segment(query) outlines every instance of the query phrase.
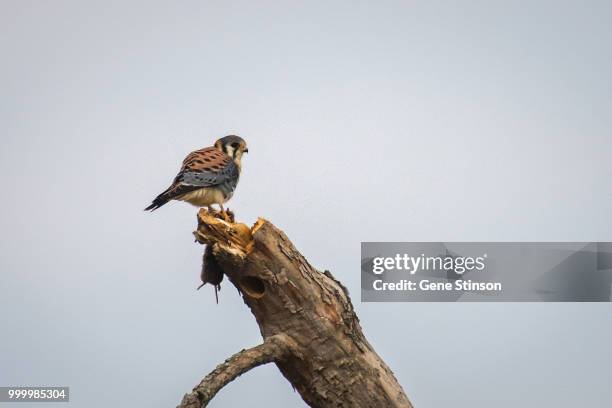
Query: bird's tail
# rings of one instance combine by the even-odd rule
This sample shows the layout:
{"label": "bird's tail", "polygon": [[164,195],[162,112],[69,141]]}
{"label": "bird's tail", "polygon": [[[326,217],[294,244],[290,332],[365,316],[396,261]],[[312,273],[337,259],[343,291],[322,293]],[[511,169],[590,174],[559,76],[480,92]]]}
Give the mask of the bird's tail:
{"label": "bird's tail", "polygon": [[157,209],[166,204],[166,203],[170,201],[170,198],[168,193],[170,189],[168,189],[162,193],[157,196],[148,207],[145,208],[144,211],[153,211]]}

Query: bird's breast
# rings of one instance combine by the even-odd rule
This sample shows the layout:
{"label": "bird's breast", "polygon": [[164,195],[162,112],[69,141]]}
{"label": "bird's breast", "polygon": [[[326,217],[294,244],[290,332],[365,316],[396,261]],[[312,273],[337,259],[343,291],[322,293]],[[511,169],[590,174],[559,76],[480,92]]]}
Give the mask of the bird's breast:
{"label": "bird's breast", "polygon": [[203,188],[190,192],[178,197],[179,200],[188,202],[193,205],[201,207],[208,206],[214,204],[222,204],[229,199],[220,188],[214,187],[209,188]]}

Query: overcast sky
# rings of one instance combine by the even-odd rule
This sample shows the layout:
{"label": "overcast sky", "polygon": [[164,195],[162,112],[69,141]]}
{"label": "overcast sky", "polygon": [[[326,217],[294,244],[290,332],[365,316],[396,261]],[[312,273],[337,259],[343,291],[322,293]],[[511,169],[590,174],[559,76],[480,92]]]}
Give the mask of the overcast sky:
{"label": "overcast sky", "polygon": [[[263,215],[284,231],[315,267],[331,270],[350,290],[367,338],[394,371],[416,408],[471,407],[608,407],[612,402],[610,379],[612,333],[610,304],[372,304],[360,302],[360,241],[579,241],[612,240],[612,98],[612,7],[608,1],[377,1],[223,1],[140,2],[120,1],[14,1],[0,2],[0,94],[2,210],[0,214],[0,385],[70,385],[72,407],[172,407],[208,372],[234,352],[262,341],[254,319],[232,286],[224,283],[217,306],[211,286],[197,292],[202,247],[193,242],[196,208],[175,202],[152,214],[141,211],[172,180],[185,154],[231,132],[241,135],[250,144],[238,190],[228,205],[247,224]],[[223,389],[210,406],[305,406],[273,365],[257,368]]]}

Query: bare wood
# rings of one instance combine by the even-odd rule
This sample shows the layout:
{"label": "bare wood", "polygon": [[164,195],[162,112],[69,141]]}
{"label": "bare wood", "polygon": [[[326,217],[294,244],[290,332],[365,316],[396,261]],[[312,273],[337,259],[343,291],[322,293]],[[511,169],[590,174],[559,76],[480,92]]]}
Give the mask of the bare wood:
{"label": "bare wood", "polygon": [[198,229],[194,234],[198,242],[213,246],[209,256],[214,256],[214,265],[221,268],[232,284],[242,292],[244,301],[255,317],[265,342],[280,335],[290,347],[286,353],[272,359],[278,368],[311,407],[321,408],[334,407],[391,407],[412,408],[411,404],[391,370],[376,353],[363,334],[346,288],[327,271],[321,272],[312,267],[282,232],[265,219],[259,219],[253,227],[220,219],[200,209]]}

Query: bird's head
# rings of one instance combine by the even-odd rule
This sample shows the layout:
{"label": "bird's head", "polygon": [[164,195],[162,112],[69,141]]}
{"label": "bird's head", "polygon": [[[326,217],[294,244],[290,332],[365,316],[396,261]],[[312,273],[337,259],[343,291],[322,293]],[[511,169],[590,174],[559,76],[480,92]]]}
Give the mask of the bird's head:
{"label": "bird's head", "polygon": [[230,157],[239,165],[242,157],[243,153],[248,153],[248,149],[245,141],[241,137],[234,135],[229,135],[219,139],[215,142],[214,146],[226,154]]}

